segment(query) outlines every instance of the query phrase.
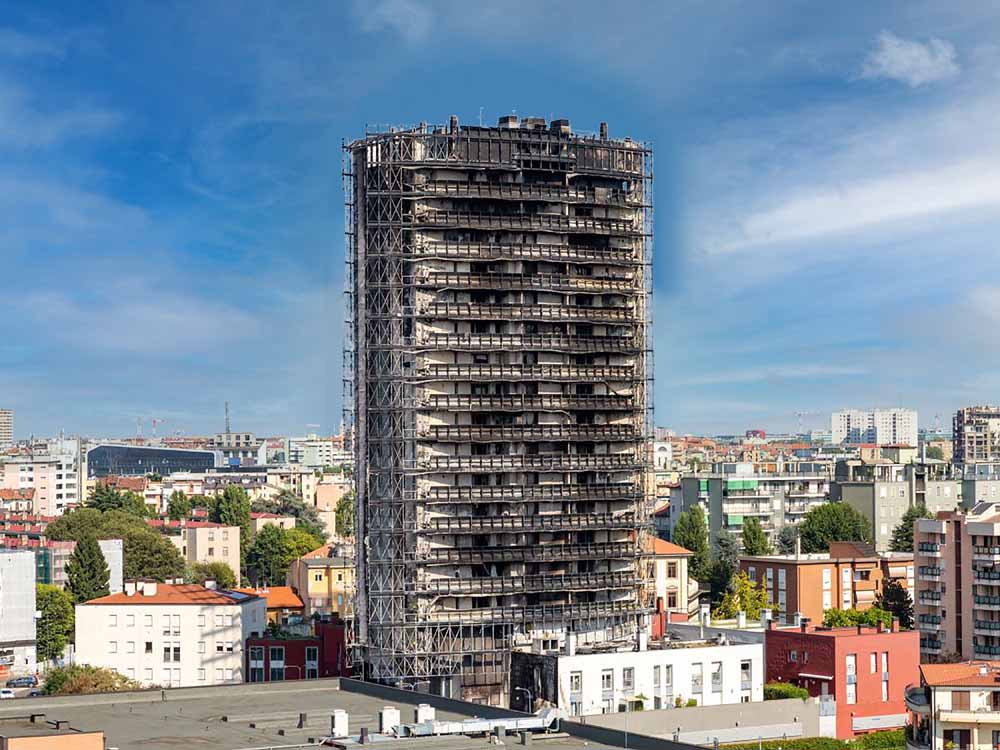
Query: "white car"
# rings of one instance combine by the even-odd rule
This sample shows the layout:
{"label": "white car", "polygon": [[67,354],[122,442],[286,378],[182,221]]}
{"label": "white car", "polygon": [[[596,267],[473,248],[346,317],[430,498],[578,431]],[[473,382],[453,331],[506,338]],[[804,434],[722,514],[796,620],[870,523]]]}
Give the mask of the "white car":
{"label": "white car", "polygon": [[2,688],[0,691],[0,699],[12,699],[16,697],[13,689],[7,688]]}

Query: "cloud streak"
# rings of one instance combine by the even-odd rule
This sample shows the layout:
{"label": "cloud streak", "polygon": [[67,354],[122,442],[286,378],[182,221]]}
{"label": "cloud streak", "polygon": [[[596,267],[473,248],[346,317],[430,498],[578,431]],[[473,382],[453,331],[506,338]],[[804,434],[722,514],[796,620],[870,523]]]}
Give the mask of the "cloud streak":
{"label": "cloud streak", "polygon": [[877,48],[871,52],[862,69],[861,76],[867,79],[886,79],[904,83],[913,88],[949,79],[958,75],[961,69],[958,63],[955,47],[949,42],[935,37],[925,43],[901,38],[888,31],[882,31],[877,40]]}

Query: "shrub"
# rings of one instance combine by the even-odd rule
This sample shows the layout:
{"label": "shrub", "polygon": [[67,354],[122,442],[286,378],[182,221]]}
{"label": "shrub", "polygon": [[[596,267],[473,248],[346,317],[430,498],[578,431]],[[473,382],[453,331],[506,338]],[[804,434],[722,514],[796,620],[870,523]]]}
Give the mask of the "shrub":
{"label": "shrub", "polygon": [[139,689],[139,684],[112,670],[88,665],[72,665],[51,670],[47,673],[44,691],[46,695],[75,695],[97,693],[118,692]]}
{"label": "shrub", "polygon": [[774,682],[770,682],[764,685],[764,700],[776,700],[794,698],[798,698],[804,700],[810,697],[806,689],[786,683]]}
{"label": "shrub", "polygon": [[687,700],[686,707],[694,707],[698,705],[698,703],[696,699],[692,698]]}

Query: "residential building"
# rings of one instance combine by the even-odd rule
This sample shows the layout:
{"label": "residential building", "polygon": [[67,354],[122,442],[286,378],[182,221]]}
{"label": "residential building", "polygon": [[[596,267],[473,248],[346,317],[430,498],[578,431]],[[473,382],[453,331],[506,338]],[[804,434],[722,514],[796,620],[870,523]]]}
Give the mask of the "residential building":
{"label": "residential building", "polygon": [[928,461],[920,463],[897,463],[885,457],[869,460],[844,460],[837,463],[831,491],[832,498],[846,503],[869,519],[876,551],[888,551],[894,530],[908,509],[914,506],[924,506],[930,512],[955,509],[961,503],[962,481],[952,465],[941,461]]}
{"label": "residential building", "polygon": [[9,409],[0,409],[0,447],[4,447],[13,444],[14,411]]}
{"label": "residential building", "polygon": [[671,471],[673,463],[673,454],[672,443],[668,440],[658,441],[653,443],[653,468],[657,471]]}
{"label": "residential building", "polygon": [[831,416],[831,437],[834,444],[848,443],[853,444],[898,445],[918,446],[918,415],[915,410],[892,408],[893,409],[853,410],[845,410],[834,412]]}
{"label": "residential building", "polygon": [[665,630],[665,624],[670,621],[686,622],[690,616],[698,612],[699,592],[698,582],[688,576],[689,561],[692,554],[689,550],[667,541],[647,535],[644,595],[647,609],[652,612],[650,634],[653,639],[662,637]]}
{"label": "residential building", "polygon": [[217,462],[216,454],[211,450],[182,449],[150,446],[100,444],[89,448],[85,454],[86,476],[90,478],[99,478],[111,475],[122,476],[144,476],[148,474],[156,474],[166,477],[176,472],[195,472],[206,471],[214,467]]}
{"label": "residential building", "polygon": [[510,651],[517,640],[539,629],[585,631],[605,640],[632,633],[641,612],[639,527],[649,518],[644,476],[649,457],[648,314],[651,279],[651,151],[638,141],[607,137],[573,135],[569,121],[504,116],[497,127],[461,126],[454,116],[448,126],[378,131],[347,145],[348,275],[351,299],[346,377],[354,385],[347,430],[354,429],[358,530],[358,604],[354,630],[359,655],[371,680],[393,683],[420,680],[431,690],[500,705],[509,703]]}
{"label": "residential building", "polygon": [[352,616],[355,591],[355,559],[344,554],[345,550],[335,544],[328,544],[303,556],[292,562],[286,576],[286,582],[300,597],[304,605],[303,616],[308,619],[315,613],[326,615],[335,614],[346,620]]}
{"label": "residential building", "polygon": [[927,659],[954,652],[965,659],[992,658],[1000,655],[1000,502],[982,502],[967,512],[941,512],[935,519],[917,519],[914,531],[914,563],[916,567],[916,594],[913,598],[916,626],[921,632],[921,654]]}
{"label": "residential building", "polygon": [[296,518],[293,516],[282,516],[272,513],[259,513],[255,512],[251,514],[251,526],[255,535],[263,528],[270,525],[276,526],[282,529],[290,529],[296,527]]}
{"label": "residential building", "polygon": [[106,750],[106,740],[104,731],[82,731],[74,727],[67,726],[68,722],[53,722],[47,719],[44,713],[33,713],[27,716],[17,717],[5,717],[0,720],[0,750]]}
{"label": "residential building", "polygon": [[0,457],[0,488],[11,490],[33,490],[32,514],[48,516],[57,516],[81,503],[83,489],[79,464],[79,455],[75,447],[75,441],[66,441],[65,445],[54,443],[43,452]]}
{"label": "residential building", "polygon": [[345,676],[350,676],[346,639],[346,624],[339,619],[332,622],[315,622],[313,636],[292,638],[263,636],[248,639],[246,646],[246,673],[248,682],[272,682]]}
{"label": "residential building", "polygon": [[873,731],[904,726],[907,722],[907,709],[904,699],[904,689],[918,680],[919,634],[915,631],[900,631],[895,619],[891,628],[862,626],[825,629],[804,621],[800,628],[784,629],[770,628],[765,632],[766,682],[783,682],[807,689],[811,696],[829,698],[836,702],[836,736],[845,739]]}
{"label": "residential building", "polygon": [[966,464],[960,467],[962,508],[969,509],[982,502],[1000,502],[1000,462],[996,463],[984,463]]}
{"label": "residential building", "polygon": [[743,520],[750,517],[755,517],[773,542],[782,526],[798,524],[810,509],[828,501],[829,478],[812,464],[795,464],[778,468],[778,473],[769,473],[768,467],[749,462],[715,464],[712,473],[681,477],[681,502],[677,505],[671,503],[671,515],[674,525],[681,512],[696,504],[701,504],[708,519],[710,542],[714,546],[720,531],[724,529],[738,537],[742,535]]}
{"label": "residential building", "polygon": [[109,668],[145,686],[187,687],[244,682],[244,645],[249,637],[262,635],[267,623],[265,599],[252,594],[207,588],[200,585],[129,581],[123,592],[76,605],[76,663]]}
{"label": "residential building", "polygon": [[953,419],[953,462],[958,465],[981,463],[1000,463],[1000,407],[987,405],[966,407],[958,410]]}
{"label": "residential building", "polygon": [[0,549],[0,683],[11,677],[34,674],[36,670],[36,625],[35,620],[36,582],[34,553],[26,550]]}
{"label": "residential building", "polygon": [[338,463],[338,458],[341,452],[332,438],[321,438],[313,433],[305,437],[288,439],[288,458],[287,463],[316,468],[332,466]]}
{"label": "residential building", "polygon": [[221,562],[229,566],[236,575],[237,583],[240,579],[240,526],[230,526],[204,521],[192,521],[168,522],[154,520],[149,522],[152,526],[162,529],[189,564]]}
{"label": "residential building", "polygon": [[853,542],[833,542],[828,553],[821,553],[740,557],[740,570],[746,573],[751,581],[764,587],[778,617],[786,624],[796,622],[796,614],[820,624],[827,609],[870,609],[888,580],[896,580],[912,593],[914,584],[914,555],[910,553],[890,553],[878,555],[871,546]]}
{"label": "residential building", "polygon": [[906,706],[910,713],[906,739],[906,750],[994,750],[1000,746],[1000,661],[977,661],[958,663],[920,664],[920,684],[907,688],[905,695]]}
{"label": "residential building", "polygon": [[256,589],[246,588],[236,589],[241,592],[256,595],[265,599],[268,624],[287,626],[301,623],[305,618],[305,610],[303,601],[290,586],[271,586]]}
{"label": "residential building", "polygon": [[703,706],[763,701],[764,649],[762,643],[723,643],[701,640],[667,640],[645,644],[620,644],[617,649],[609,645],[575,647],[572,634],[562,650],[546,649],[541,641],[536,642],[531,651],[515,651],[512,660],[512,707],[531,712],[541,705],[554,705],[574,716],[657,709],[687,704],[690,699]]}
{"label": "residential building", "polygon": [[35,492],[34,488],[4,488],[0,487],[0,512],[7,513],[11,513],[28,514],[32,513],[34,506],[34,498]]}
{"label": "residential building", "polygon": [[257,437],[252,433],[227,432],[216,434],[209,444],[210,448],[220,454],[222,459],[221,466],[250,466],[266,464],[267,454],[267,445],[265,441]]}

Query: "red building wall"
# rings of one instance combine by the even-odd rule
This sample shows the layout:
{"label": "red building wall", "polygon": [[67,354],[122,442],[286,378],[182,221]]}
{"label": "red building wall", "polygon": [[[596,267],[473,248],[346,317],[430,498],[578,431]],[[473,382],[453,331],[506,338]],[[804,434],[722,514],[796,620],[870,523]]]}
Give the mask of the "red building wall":
{"label": "red building wall", "polygon": [[285,681],[306,679],[306,650],[309,646],[318,648],[318,678],[329,677],[350,676],[350,665],[346,648],[346,628],[342,620],[334,622],[315,622],[314,627],[314,638],[248,638],[245,647],[245,665],[248,682],[250,678],[251,648],[260,647],[264,649],[264,681],[270,681],[270,646],[284,647]]}
{"label": "red building wall", "polygon": [[[905,714],[904,690],[907,685],[919,683],[919,633],[915,631],[891,631],[865,627],[828,629],[807,626],[803,629],[770,630],[765,634],[766,680],[790,683],[807,689],[811,696],[822,696],[824,682],[837,707],[837,737],[845,739],[864,732],[854,732],[853,718]],[[856,704],[847,704],[847,656],[856,655]],[[883,651],[887,654],[889,681],[886,701],[882,701],[882,678],[881,661]],[[877,654],[874,674],[870,667],[871,653]],[[796,661],[790,659],[790,651],[796,651]]]}

